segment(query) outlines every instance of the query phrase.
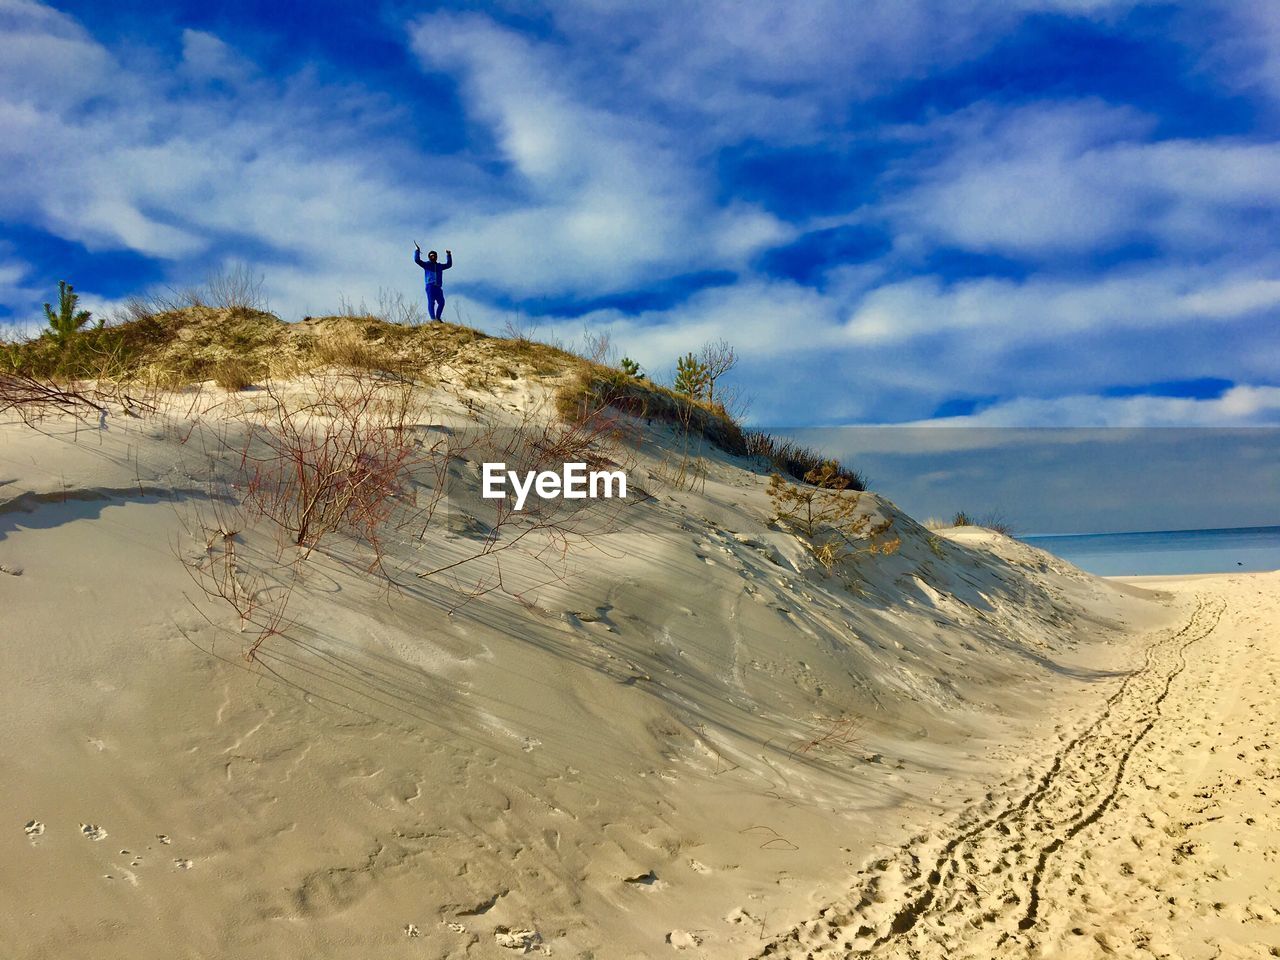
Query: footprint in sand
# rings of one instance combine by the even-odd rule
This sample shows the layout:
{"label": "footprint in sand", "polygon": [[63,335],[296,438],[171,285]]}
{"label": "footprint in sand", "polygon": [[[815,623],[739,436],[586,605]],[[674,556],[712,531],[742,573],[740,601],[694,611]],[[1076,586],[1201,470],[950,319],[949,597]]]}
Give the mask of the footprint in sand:
{"label": "footprint in sand", "polygon": [[156,839],[162,844],[168,845],[172,843],[171,838],[167,835],[162,834],[160,835],[156,835]]}
{"label": "footprint in sand", "polygon": [[683,930],[673,930],[666,935],[666,942],[677,950],[684,950],[698,947],[702,944],[703,940],[702,936],[697,933]]}
{"label": "footprint in sand", "polygon": [[80,827],[82,834],[91,841],[100,841],[106,838],[108,834],[106,830],[95,824],[81,823]]}
{"label": "footprint in sand", "polygon": [[41,821],[34,819],[26,823],[24,827],[25,832],[32,845],[36,845],[45,831],[45,826]]}
{"label": "footprint in sand", "polygon": [[176,867],[183,870],[188,870],[192,868],[194,862],[190,859],[182,858],[175,858],[173,862]]}

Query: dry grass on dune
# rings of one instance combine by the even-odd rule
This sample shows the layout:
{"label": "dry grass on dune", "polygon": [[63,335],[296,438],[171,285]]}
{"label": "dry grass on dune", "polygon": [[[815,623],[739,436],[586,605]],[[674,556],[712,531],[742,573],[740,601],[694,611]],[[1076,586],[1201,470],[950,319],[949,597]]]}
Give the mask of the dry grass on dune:
{"label": "dry grass on dune", "polygon": [[556,409],[567,422],[606,407],[678,425],[736,455],[748,453],[742,430],[724,409],[685,397],[650,381],[639,380],[555,346],[522,337],[495,337],[468,327],[443,322],[416,326],[397,325],[375,316],[326,316],[289,324],[266,312],[244,307],[191,306],[160,312],[135,310],[132,319],[100,329],[82,331],[70,348],[43,336],[10,346],[6,358],[10,369],[41,380],[104,380],[144,384],[154,389],[171,390],[210,380],[228,390],[239,390],[268,379],[288,379],[324,367],[383,372],[430,384],[444,379],[471,390],[492,390],[495,386],[525,378],[540,380],[555,389]]}
{"label": "dry grass on dune", "polygon": [[241,307],[221,308],[195,306],[160,312],[137,312],[125,322],[80,332],[72,344],[61,344],[46,336],[9,346],[5,360],[11,369],[44,379],[107,379],[147,383],[166,390],[216,378],[221,368],[235,361],[258,378],[284,379],[315,369],[332,366],[400,373],[429,380],[445,366],[475,377],[478,383],[529,374],[556,376],[582,361],[571,354],[539,344],[514,344],[469,328],[445,323],[407,327],[372,316],[328,316],[287,323],[267,312]]}
{"label": "dry grass on dune", "polygon": [[[671,427],[684,444],[705,442],[732,455],[756,458],[770,469],[802,482],[809,471],[823,466],[827,459],[819,452],[765,432],[745,430],[724,404],[698,399],[555,345],[543,343],[515,331],[505,338],[447,322],[412,325],[395,323],[374,314],[312,317],[291,324],[266,311],[243,305],[215,307],[200,303],[165,309],[133,304],[124,320],[99,328],[82,330],[68,343],[44,335],[2,348],[0,369],[39,382],[66,386],[84,382],[127,386],[134,397],[210,381],[230,392],[327,369],[384,374],[426,385],[439,384],[487,393],[519,380],[534,380],[551,390],[556,411],[564,422],[574,423],[608,409]],[[867,489],[866,477],[842,466],[839,473],[855,491]]]}

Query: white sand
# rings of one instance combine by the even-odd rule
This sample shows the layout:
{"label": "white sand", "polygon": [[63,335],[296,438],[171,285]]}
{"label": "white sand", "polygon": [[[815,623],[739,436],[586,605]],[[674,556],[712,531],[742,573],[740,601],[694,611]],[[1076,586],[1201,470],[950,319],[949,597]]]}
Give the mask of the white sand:
{"label": "white sand", "polygon": [[[5,662],[0,738],[0,939],[5,957],[505,957],[524,952],[583,958],[849,955],[844,942],[886,956],[1120,955],[1263,956],[1279,939],[1276,731],[1276,576],[1115,586],[997,535],[962,529],[939,541],[879,500],[905,542],[895,556],[863,559],[858,593],[814,570],[792,536],[766,525],[765,478],[716,458],[703,491],[663,491],[576,564],[572,578],[515,600],[495,592],[458,608],[438,583],[391,595],[339,555],[315,554],[290,609],[298,624],[264,646],[264,663],[245,665],[234,615],[198,592],[179,559],[194,550],[186,528],[209,468],[177,429],[113,420],[108,431],[0,426],[0,634]],[[645,442],[636,476],[659,470],[657,447]],[[1035,885],[1036,923],[1020,931]],[[427,546],[453,549],[442,531]]]}

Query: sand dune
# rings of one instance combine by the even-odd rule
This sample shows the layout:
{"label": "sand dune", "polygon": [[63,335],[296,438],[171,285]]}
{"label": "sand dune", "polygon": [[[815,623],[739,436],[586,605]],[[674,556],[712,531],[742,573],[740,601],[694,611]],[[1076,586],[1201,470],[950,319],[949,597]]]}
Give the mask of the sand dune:
{"label": "sand dune", "polygon": [[[866,501],[903,539],[896,554],[858,559],[855,577],[828,577],[786,532],[768,523],[766,478],[743,461],[707,451],[705,482],[690,490],[662,484],[671,437],[655,426],[633,439],[635,480],[656,494],[572,564],[563,581],[459,604],[443,585],[424,580],[392,593],[341,548],[312,554],[290,606],[291,625],[248,664],[234,618],[195,588],[182,563],[194,548],[189,517],[205,507],[218,456],[196,451],[187,415],[111,422],[106,429],[0,425],[0,619],[7,670],[0,705],[2,736],[0,938],[9,957],[633,957],[1098,955],[1261,956],[1278,943],[1274,695],[1275,576],[1122,586],[1098,580],[1025,545],[975,529],[934,536],[877,496]],[[464,426],[471,403],[438,400],[432,429]],[[459,549],[467,534],[446,526],[427,534],[432,556]],[[532,403],[536,392],[513,383],[500,409]],[[535,579],[535,565],[513,558],[508,575]],[[391,560],[409,570],[415,557],[393,542]]]}

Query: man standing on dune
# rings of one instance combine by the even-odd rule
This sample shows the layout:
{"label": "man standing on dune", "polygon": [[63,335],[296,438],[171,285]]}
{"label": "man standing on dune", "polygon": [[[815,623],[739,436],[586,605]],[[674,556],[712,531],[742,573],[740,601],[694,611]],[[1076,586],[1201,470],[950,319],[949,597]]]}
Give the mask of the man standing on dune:
{"label": "man standing on dune", "polygon": [[424,270],[426,290],[430,318],[434,321],[441,321],[445,300],[442,283],[442,272],[452,266],[452,252],[446,249],[446,263],[438,264],[436,251],[429,251],[427,261],[422,260],[420,246],[415,242],[414,262]]}

